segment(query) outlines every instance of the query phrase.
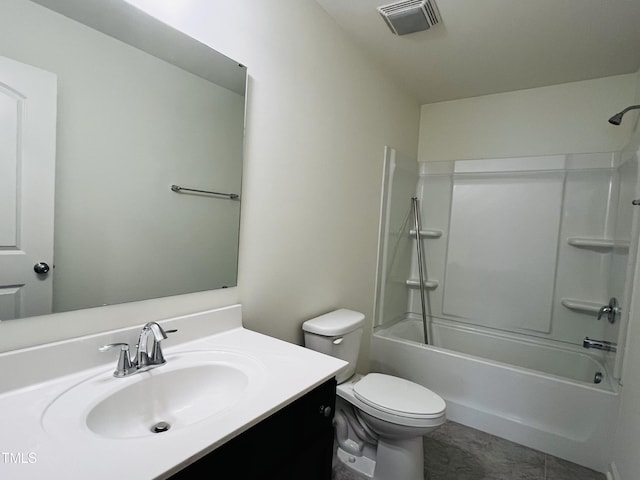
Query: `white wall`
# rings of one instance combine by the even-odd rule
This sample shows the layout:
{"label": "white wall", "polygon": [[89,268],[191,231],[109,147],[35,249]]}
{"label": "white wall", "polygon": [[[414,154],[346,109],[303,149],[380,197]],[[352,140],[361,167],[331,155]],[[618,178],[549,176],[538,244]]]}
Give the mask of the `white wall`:
{"label": "white wall", "polygon": [[418,160],[424,162],[429,161],[547,155],[577,153],[611,152],[622,150],[628,140],[632,130],[631,122],[626,121],[620,126],[613,126],[607,123],[607,119],[630,104],[635,90],[635,74],[629,74],[592,80],[424,105],[421,110],[419,153]]}
{"label": "white wall", "polygon": [[[631,307],[629,314],[630,322],[627,333],[625,353],[622,376],[621,404],[614,444],[614,453],[613,464],[618,476],[617,480],[634,480],[640,477],[640,458],[638,454],[638,448],[640,444],[640,262],[636,262],[635,277]],[[625,150],[637,151],[640,156],[640,116],[637,110],[626,114],[623,121],[635,128],[631,142]],[[636,92],[634,101],[629,104],[640,104],[640,70],[636,75]],[[638,214],[636,211],[636,227],[635,234],[638,235]],[[636,192],[636,198],[640,198],[640,192]]]}
{"label": "white wall", "polygon": [[[416,156],[419,109],[414,100],[395,87],[360,54],[338,27],[315,2],[294,0],[275,2],[231,2],[194,0],[192,14],[182,19],[172,16],[172,22],[248,66],[250,79],[243,206],[241,232],[239,286],[247,327],[291,341],[301,342],[301,321],[335,308],[346,307],[366,313],[369,327],[372,321],[377,249],[377,238],[384,145],[391,145],[410,155]],[[368,348],[363,348],[361,359],[368,359]]]}
{"label": "white wall", "polygon": [[[373,314],[378,222],[384,145],[391,145],[411,156],[417,155],[419,105],[368,62],[320,7],[312,0],[283,0],[276,2],[194,0],[154,6],[157,15],[225,54],[248,66],[250,81],[242,207],[239,282],[239,288],[34,319],[2,331],[0,349],[34,342],[34,330],[40,341],[128,324],[141,323],[149,318],[164,318],[179,312],[193,312],[205,306],[213,307],[238,301],[242,303],[247,327],[294,342],[301,342],[301,321],[340,306],[365,312],[371,324]],[[365,347],[362,358],[369,354]]]}

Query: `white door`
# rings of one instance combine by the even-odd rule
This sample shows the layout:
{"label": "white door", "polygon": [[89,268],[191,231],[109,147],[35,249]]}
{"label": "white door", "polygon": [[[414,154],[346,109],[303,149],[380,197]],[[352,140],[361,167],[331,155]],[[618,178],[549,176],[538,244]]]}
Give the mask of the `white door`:
{"label": "white door", "polygon": [[[0,320],[4,320],[51,313],[53,272],[36,273],[35,265],[42,263],[53,269],[53,238],[57,91],[57,77],[53,74],[0,56]],[[43,272],[47,268],[42,265],[37,269]]]}

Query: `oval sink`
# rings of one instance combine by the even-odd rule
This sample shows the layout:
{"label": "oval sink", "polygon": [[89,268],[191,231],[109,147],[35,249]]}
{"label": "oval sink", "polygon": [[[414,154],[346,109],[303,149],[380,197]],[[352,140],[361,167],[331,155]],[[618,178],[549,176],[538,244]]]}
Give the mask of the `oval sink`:
{"label": "oval sink", "polygon": [[246,389],[249,383],[249,377],[240,369],[230,366],[222,365],[204,365],[187,367],[166,372],[154,371],[147,377],[118,391],[99,402],[89,413],[86,420],[88,428],[98,434],[116,438],[141,436],[153,432],[152,427],[161,422],[165,422],[171,428],[187,425],[199,421],[223,410],[236,402]]}
{"label": "oval sink", "polygon": [[200,351],[167,355],[167,363],[154,369],[124,378],[113,378],[110,371],[91,378],[69,389],[50,404],[41,418],[46,431],[69,430],[69,422],[100,436],[112,438],[131,438],[154,435],[167,435],[171,432],[224,413],[258,391],[264,382],[265,372],[261,364],[249,356],[227,351]]}

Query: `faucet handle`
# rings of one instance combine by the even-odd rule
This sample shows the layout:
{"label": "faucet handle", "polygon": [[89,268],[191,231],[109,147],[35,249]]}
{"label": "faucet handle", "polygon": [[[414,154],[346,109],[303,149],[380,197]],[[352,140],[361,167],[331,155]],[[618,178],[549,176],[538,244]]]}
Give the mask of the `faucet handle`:
{"label": "faucet handle", "polygon": [[604,314],[610,323],[615,323],[616,317],[620,312],[618,305],[617,298],[613,297],[609,299],[609,304],[601,307],[598,312],[597,319],[600,320]]}
{"label": "faucet handle", "polygon": [[178,331],[178,329],[172,329],[166,330],[161,326],[158,324],[156,324],[158,327],[161,333],[165,335],[164,336],[166,339],[166,334],[174,333]]}
{"label": "faucet handle", "polygon": [[116,347],[121,347],[121,351],[125,351],[124,350],[128,351],[130,346],[126,343],[122,342],[117,342],[115,343],[107,344],[102,346],[98,348],[98,351],[103,352],[109,351],[110,350]]}
{"label": "faucet handle", "polygon": [[110,350],[113,348],[120,347],[120,351],[118,360],[117,367],[113,374],[116,377],[122,377],[127,376],[132,368],[132,366],[129,354],[129,345],[126,343],[119,342],[105,345],[97,349],[101,352],[105,352]]}
{"label": "faucet handle", "polygon": [[154,335],[156,341],[160,341],[167,338],[167,333],[174,333],[178,331],[177,329],[165,330],[156,322],[149,322],[143,326],[143,330],[150,330]]}

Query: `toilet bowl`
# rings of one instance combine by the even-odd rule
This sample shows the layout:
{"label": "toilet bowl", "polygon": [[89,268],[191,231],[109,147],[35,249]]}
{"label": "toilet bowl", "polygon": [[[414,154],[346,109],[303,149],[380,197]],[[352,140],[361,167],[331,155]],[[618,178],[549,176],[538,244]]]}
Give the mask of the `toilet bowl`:
{"label": "toilet bowl", "polygon": [[337,451],[338,459],[347,467],[375,480],[424,480],[423,461],[423,435],[443,424],[445,420],[446,405],[443,399],[428,389],[413,382],[393,376],[377,373],[363,375],[355,374],[355,364],[359,351],[364,315],[350,310],[341,309],[307,321],[303,324],[306,347],[346,360],[348,364],[336,377],[338,383],[335,419]]}

